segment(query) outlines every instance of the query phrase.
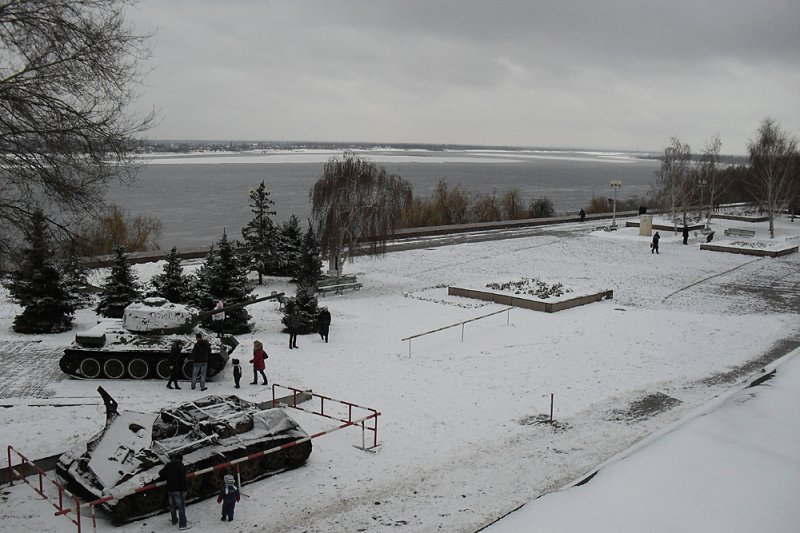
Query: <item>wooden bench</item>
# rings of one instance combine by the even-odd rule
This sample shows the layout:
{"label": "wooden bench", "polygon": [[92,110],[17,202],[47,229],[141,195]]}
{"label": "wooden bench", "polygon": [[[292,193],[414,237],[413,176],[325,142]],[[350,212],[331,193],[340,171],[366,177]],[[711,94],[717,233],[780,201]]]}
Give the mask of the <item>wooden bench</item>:
{"label": "wooden bench", "polygon": [[362,283],[358,282],[355,275],[350,275],[346,276],[324,278],[317,283],[317,291],[321,296],[328,292],[332,292],[340,295],[344,290],[352,289],[353,290],[360,290]]}
{"label": "wooden bench", "polygon": [[359,290],[363,285],[359,282],[355,282],[353,283],[345,283],[332,285],[328,285],[323,287],[318,287],[317,291],[321,296],[328,292],[333,292],[340,295],[343,291],[348,289]]}
{"label": "wooden bench", "polygon": [[748,237],[755,237],[755,230],[744,229],[738,228],[729,228],[724,230],[724,234],[727,236]]}

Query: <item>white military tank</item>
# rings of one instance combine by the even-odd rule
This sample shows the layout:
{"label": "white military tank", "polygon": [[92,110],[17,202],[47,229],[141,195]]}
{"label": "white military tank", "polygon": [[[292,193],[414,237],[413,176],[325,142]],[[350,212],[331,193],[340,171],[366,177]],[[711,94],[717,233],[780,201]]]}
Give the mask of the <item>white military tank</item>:
{"label": "white military tank", "polygon": [[185,358],[182,371],[184,378],[191,379],[191,365],[190,357],[196,338],[196,333],[201,333],[211,345],[212,353],[208,363],[207,376],[211,377],[222,371],[231,353],[239,343],[232,335],[222,335],[199,327],[200,322],[211,315],[237,309],[263,301],[282,298],[283,293],[275,293],[269,296],[208,311],[200,311],[185,305],[172,303],[163,298],[148,298],[125,307],[123,319],[104,319],[91,329],[78,332],[72,345],[66,349],[59,362],[61,370],[70,376],[87,379],[141,379],[152,378],[169,379],[169,354],[173,340],[180,340]]}

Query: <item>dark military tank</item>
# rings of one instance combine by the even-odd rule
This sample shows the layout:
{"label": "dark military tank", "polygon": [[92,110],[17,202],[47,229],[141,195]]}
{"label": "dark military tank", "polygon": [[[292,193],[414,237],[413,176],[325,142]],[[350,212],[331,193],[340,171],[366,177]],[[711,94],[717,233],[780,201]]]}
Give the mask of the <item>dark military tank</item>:
{"label": "dark military tank", "polygon": [[[110,514],[112,523],[119,524],[165,512],[168,508],[167,492],[164,486],[141,492],[134,490],[157,482],[160,470],[179,453],[188,473],[206,469],[262,451],[282,446],[308,437],[307,433],[282,409],[246,401],[236,396],[208,396],[154,413],[118,411],[116,402],[101,386],[98,390],[103,397],[106,407],[106,426],[85,444],[78,445],[60,456],[56,467],[58,475],[74,493],[91,501],[110,496],[115,496],[98,507]],[[311,440],[307,440],[234,466],[188,478],[186,502],[198,501],[218,493],[225,474],[233,474],[243,484],[304,465],[312,450]]]}
{"label": "dark military tank", "polygon": [[283,293],[273,293],[272,295],[208,311],[199,311],[185,305],[172,303],[162,298],[149,298],[125,307],[123,319],[105,319],[89,330],[78,332],[72,345],[66,349],[59,362],[62,371],[71,376],[81,378],[140,379],[153,378],[168,379],[170,373],[168,358],[172,342],[180,339],[185,357],[182,372],[184,379],[191,379],[192,365],[190,357],[197,333],[201,333],[212,346],[212,354],[208,361],[207,376],[212,377],[223,370],[231,352],[237,347],[238,341],[231,335],[219,335],[199,327],[201,321],[213,315],[268,300],[281,300]]}

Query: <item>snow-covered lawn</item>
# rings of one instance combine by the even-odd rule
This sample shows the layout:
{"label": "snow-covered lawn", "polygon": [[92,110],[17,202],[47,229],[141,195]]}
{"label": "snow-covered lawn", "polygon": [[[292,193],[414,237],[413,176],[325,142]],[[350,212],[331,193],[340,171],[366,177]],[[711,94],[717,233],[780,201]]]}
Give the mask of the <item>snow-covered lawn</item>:
{"label": "snow-covered lawn", "polygon": [[[361,431],[347,428],[318,439],[306,466],[247,486],[234,523],[219,522],[219,507],[213,499],[188,507],[189,521],[202,531],[474,531],[527,502],[570,483],[647,436],[750,380],[764,365],[752,364],[779,342],[800,334],[797,305],[799,254],[774,259],[700,251],[697,238],[684,247],[681,235],[662,231],[661,254],[649,253],[650,237],[638,236],[638,228],[593,232],[589,223],[532,230],[528,237],[395,252],[382,259],[359,258],[345,268],[364,284],[360,291],[320,298],[334,316],[328,345],[316,335],[300,336],[297,350],[288,350],[288,336],[282,334],[277,304],[270,302],[249,307],[256,326],[254,333],[240,337],[240,359],[250,359],[244,351],[257,338],[265,343],[269,380],[380,410],[378,453],[360,452]],[[86,405],[53,408],[40,399],[21,397],[1,401],[14,407],[0,410],[1,444],[12,444],[32,458],[53,454],[84,440],[101,427],[105,416],[95,389],[101,383],[124,408],[148,412],[201,395],[189,390],[171,391],[160,382],[83,381],[58,377],[47,382],[43,396]],[[613,288],[615,298],[551,314],[517,309],[465,324],[465,328],[452,328],[404,342],[400,339],[501,310],[503,306],[447,296],[447,285],[477,286],[525,277],[556,281],[568,286]],[[0,490],[2,525],[10,531],[75,531],[74,527],[26,487]],[[0,342],[34,341],[13,333],[10,327],[16,309],[3,298],[0,308]],[[161,515],[115,529],[126,533],[167,530],[168,516]],[[333,426],[333,422],[305,413],[290,412],[310,434]],[[235,391],[229,368],[208,385],[210,394],[231,394]],[[36,338],[55,353],[69,342],[74,332]],[[54,357],[20,378],[34,381],[53,374]],[[293,288],[285,279],[270,279],[258,294],[278,290],[293,294]],[[267,400],[265,388],[246,385],[239,391],[246,400]],[[80,312],[75,329],[88,329],[97,319],[91,311]],[[785,221],[778,224],[781,239],[799,234],[800,226]],[[161,270],[158,264],[137,266],[142,280]],[[540,423],[549,412],[552,393],[556,425]],[[796,500],[797,490],[769,496],[791,500]],[[97,529],[113,530],[105,521]]]}
{"label": "snow-covered lawn", "polygon": [[645,439],[633,450],[628,450],[615,457],[586,484],[548,494],[528,504],[486,529],[485,533],[507,533],[525,531],[602,532],[646,531],[651,533],[696,532],[712,533],[747,532],[788,532],[798,530],[796,498],[800,491],[800,418],[797,414],[797,402],[800,397],[800,350],[776,365],[775,377],[758,386],[735,391],[703,406],[680,421]]}

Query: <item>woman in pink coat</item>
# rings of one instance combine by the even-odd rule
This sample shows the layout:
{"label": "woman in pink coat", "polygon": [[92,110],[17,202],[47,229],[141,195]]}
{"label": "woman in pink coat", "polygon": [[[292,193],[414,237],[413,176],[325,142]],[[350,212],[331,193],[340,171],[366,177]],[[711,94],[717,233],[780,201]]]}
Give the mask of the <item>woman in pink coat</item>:
{"label": "woman in pink coat", "polygon": [[264,350],[263,345],[260,341],[256,340],[254,343],[253,357],[249,362],[253,364],[254,380],[251,384],[258,384],[258,374],[260,374],[263,380],[263,385],[267,385],[268,381],[265,372],[265,359],[269,357]]}

